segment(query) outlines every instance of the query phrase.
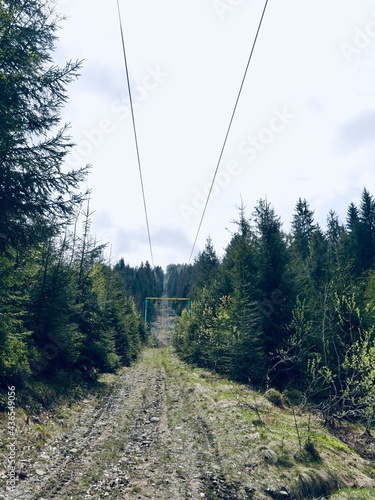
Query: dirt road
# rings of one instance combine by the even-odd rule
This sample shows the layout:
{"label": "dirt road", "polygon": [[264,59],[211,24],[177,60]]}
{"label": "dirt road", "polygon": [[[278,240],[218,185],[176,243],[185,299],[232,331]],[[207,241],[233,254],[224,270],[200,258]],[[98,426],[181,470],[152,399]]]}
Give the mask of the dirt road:
{"label": "dirt road", "polygon": [[[170,347],[158,349],[146,349],[137,363],[123,371],[114,381],[109,393],[102,399],[94,398],[82,401],[79,410],[72,408],[65,417],[69,422],[74,421],[65,432],[61,429],[41,447],[36,446],[34,441],[28,453],[18,452],[20,475],[15,492],[0,494],[0,499],[44,500],[59,499],[159,499],[168,500],[191,499],[245,499],[296,498],[291,492],[291,484],[301,484],[302,477],[309,478],[319,494],[340,483],[328,460],[336,459],[338,446],[334,441],[324,444],[325,462],[321,471],[317,465],[297,463],[299,477],[294,466],[294,454],[298,449],[297,436],[293,435],[294,423],[288,414],[284,414],[244,386],[238,386],[207,371],[189,368],[176,357]],[[340,456],[340,470],[346,479],[344,484],[370,485],[369,464],[349,451]],[[166,306],[156,332],[161,346],[169,342],[172,322]],[[258,421],[259,414],[265,422]]]}
{"label": "dirt road", "polygon": [[149,350],[144,353],[140,362],[122,374],[111,393],[99,408],[92,407],[89,401],[86,409],[79,418],[74,429],[59,436],[37,453],[34,460],[23,465],[23,477],[14,493],[5,495],[6,499],[36,500],[57,498],[62,499],[119,498],[191,499],[210,498],[212,487],[217,493],[216,498],[238,498],[230,494],[232,487],[228,484],[220,467],[220,460],[209,425],[200,414],[195,414],[189,397],[192,393],[187,389],[181,393],[180,380],[174,384],[171,372],[162,365],[168,355],[166,351]]}
{"label": "dirt road", "polygon": [[[132,367],[124,370],[109,394],[99,406],[97,401],[86,401],[73,429],[59,435],[35,454],[34,459],[22,461],[22,473],[15,492],[0,497],[6,499],[38,500],[55,498],[64,499],[114,498],[196,499],[210,498],[211,491],[216,491],[215,498],[238,498],[231,495],[232,486],[228,484],[220,467],[220,462],[213,437],[208,424],[199,414],[195,414],[189,397],[194,390],[181,388],[181,379],[173,377],[173,364],[178,362],[167,349],[161,350],[149,349],[144,352],[139,362]],[[161,347],[170,344],[174,318],[167,302],[163,302],[159,316],[152,329]]]}

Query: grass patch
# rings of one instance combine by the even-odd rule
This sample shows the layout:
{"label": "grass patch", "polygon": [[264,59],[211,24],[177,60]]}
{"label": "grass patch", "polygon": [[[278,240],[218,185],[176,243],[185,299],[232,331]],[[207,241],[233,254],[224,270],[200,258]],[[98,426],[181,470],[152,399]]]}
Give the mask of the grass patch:
{"label": "grass patch", "polygon": [[337,439],[333,437],[328,434],[314,432],[314,441],[319,448],[319,446],[330,449],[337,452],[344,453],[350,453],[351,451],[349,447],[345,444]]}
{"label": "grass patch", "polygon": [[375,488],[344,488],[333,494],[330,498],[337,500],[374,500],[375,496]]}
{"label": "grass patch", "polygon": [[[357,454],[337,438],[333,437],[320,423],[319,419],[314,415],[301,411],[298,405],[301,401],[301,394],[297,391],[290,391],[284,394],[274,392],[262,395],[245,385],[234,382],[202,368],[191,367],[180,361],[172,361],[170,376],[175,376],[175,384],[183,383],[184,387],[192,386],[196,388],[190,395],[196,412],[200,412],[209,423],[216,442],[219,454],[222,458],[222,466],[230,481],[238,480],[237,471],[248,471],[248,476],[242,473],[241,478],[247,487],[257,485],[256,489],[260,494],[269,488],[276,491],[276,498],[281,484],[298,498],[316,498],[322,495],[328,495],[337,490],[338,486],[361,484],[366,478],[371,481],[368,475],[368,464],[360,459]],[[181,364],[184,368],[181,374]]]}

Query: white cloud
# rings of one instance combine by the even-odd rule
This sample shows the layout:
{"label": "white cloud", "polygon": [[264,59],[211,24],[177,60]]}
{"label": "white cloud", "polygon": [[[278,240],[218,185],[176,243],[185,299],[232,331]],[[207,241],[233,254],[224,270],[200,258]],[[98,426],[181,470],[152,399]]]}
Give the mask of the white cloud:
{"label": "white cloud", "polygon": [[336,147],[340,152],[345,153],[353,151],[357,151],[363,148],[366,148],[374,144],[375,132],[375,109],[366,110],[355,116],[346,122],[338,126],[338,136],[336,142]]}
{"label": "white cloud", "polygon": [[[198,243],[198,249],[203,247],[210,232],[219,254],[231,237],[226,229],[231,219],[236,218],[241,194],[251,212],[258,199],[267,197],[288,228],[297,198],[306,196],[320,223],[324,222],[329,209],[335,209],[343,218],[350,200],[359,195],[365,184],[370,190],[374,184],[372,139],[375,125],[375,40],[371,39],[366,48],[348,64],[340,47],[343,42],[351,43],[357,26],[364,27],[372,18],[373,2],[366,0],[319,0],[308,3],[297,0],[287,0],[269,5],[222,162],[222,170],[231,160],[238,160],[238,146],[246,137],[257,132],[269,122],[274,108],[287,106],[298,118],[251,164],[242,161],[243,172],[232,179],[210,203]],[[132,88],[142,87],[149,68],[160,67],[168,76],[136,106],[136,118],[150,223],[156,263],[187,261],[200,219],[185,223],[178,210],[180,203],[190,203],[193,189],[203,189],[216,165],[252,43],[262,6],[259,2],[239,2],[234,11],[220,20],[210,1],[192,0],[188,2],[141,0],[121,3]],[[70,86],[70,103],[64,111],[64,120],[72,122],[72,132],[78,145],[78,162],[93,164],[89,185],[93,187],[92,206],[97,212],[94,225],[112,243],[113,253],[134,265],[150,259],[133,137],[130,118],[115,112],[114,104],[127,96],[123,57],[115,3],[105,4],[98,0],[62,0],[59,4],[69,17],[62,27],[57,60],[85,58],[81,79]]]}

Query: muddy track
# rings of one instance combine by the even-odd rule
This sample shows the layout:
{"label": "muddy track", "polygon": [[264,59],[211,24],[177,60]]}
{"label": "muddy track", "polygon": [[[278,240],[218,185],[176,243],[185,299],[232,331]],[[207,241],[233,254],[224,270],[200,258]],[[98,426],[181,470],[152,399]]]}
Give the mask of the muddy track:
{"label": "muddy track", "polygon": [[85,498],[150,498],[161,499],[238,498],[235,486],[228,484],[220,466],[221,460],[217,450],[213,433],[202,416],[195,415],[192,411],[189,389],[180,393],[179,383],[174,383],[172,374],[166,374],[165,369],[149,366],[146,350],[142,360],[123,374],[99,408],[88,406],[72,431],[61,435],[52,442],[48,443],[33,463],[29,463],[23,472],[25,479],[20,481],[15,493],[3,498],[27,500]]}
{"label": "muddy track", "polygon": [[[66,414],[69,431],[58,426],[57,437],[49,438],[41,449],[34,439],[31,451],[17,465],[19,475],[15,492],[0,495],[0,500],[21,500],[142,499],[183,500],[187,499],[232,500],[282,498],[297,498],[287,491],[299,476],[289,467],[282,468],[262,458],[265,450],[276,456],[277,451],[282,459],[287,453],[284,442],[293,431],[293,420],[280,437],[281,450],[274,430],[272,436],[267,436],[267,429],[255,425],[256,413],[249,418],[238,402],[240,397],[245,398],[249,388],[238,387],[234,394],[232,385],[209,372],[195,371],[180,361],[170,348],[161,349],[145,349],[137,362],[117,376],[105,396],[85,400]],[[347,467],[343,477],[354,478],[355,484],[372,485],[369,464],[347,453],[340,456],[340,467]],[[171,322],[167,307],[162,307],[163,321],[159,316],[156,332],[163,345],[170,336]],[[272,423],[274,419],[287,418],[274,413],[270,403],[262,400],[264,415]],[[292,441],[288,444],[295,449],[296,443]],[[294,458],[290,450],[289,463]],[[305,471],[312,473],[307,463]]]}
{"label": "muddy track", "polygon": [[[22,463],[22,469],[16,491],[0,497],[6,500],[15,499],[30,500],[112,498],[196,499],[205,498],[238,498],[235,486],[228,483],[222,470],[213,432],[203,417],[193,412],[192,388],[181,388],[180,381],[174,379],[173,370],[164,368],[166,352],[157,350],[146,350],[137,363],[123,372],[99,405],[96,400],[86,400],[83,411],[77,418],[71,431],[62,433],[45,445],[43,450],[36,452],[33,460]],[[168,343],[173,322],[167,305],[163,303],[158,319],[153,328],[161,345]]]}

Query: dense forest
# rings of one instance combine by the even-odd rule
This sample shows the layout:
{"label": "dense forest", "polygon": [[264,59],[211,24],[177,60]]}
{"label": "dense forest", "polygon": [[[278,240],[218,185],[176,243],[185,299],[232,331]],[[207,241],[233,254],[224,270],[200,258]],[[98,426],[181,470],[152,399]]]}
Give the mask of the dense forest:
{"label": "dense forest", "polygon": [[327,422],[331,422],[336,418],[349,418],[362,421],[368,431],[375,417],[375,340],[374,329],[375,307],[375,199],[365,188],[358,207],[353,202],[349,206],[345,223],[341,223],[335,211],[328,214],[326,231],[314,222],[314,213],[305,199],[298,199],[293,216],[290,233],[283,232],[281,221],[268,201],[260,200],[249,218],[244,207],[240,207],[236,228],[222,258],[218,258],[210,239],[192,266],[168,266],[168,289],[170,294],[184,294],[193,298],[191,315],[185,310],[177,324],[174,340],[176,349],[184,360],[218,371],[238,380],[247,381],[261,389],[271,389],[277,398],[277,391],[283,391],[293,397],[321,408]]}
{"label": "dense forest", "polygon": [[147,262],[136,269],[129,267],[122,261],[113,266],[104,257],[105,245],[98,244],[90,234],[91,218],[89,192],[81,192],[80,187],[89,172],[88,165],[73,171],[66,170],[65,161],[73,146],[67,125],[61,125],[61,109],[67,100],[67,85],[78,76],[81,63],[71,61],[62,67],[55,66],[52,59],[60,19],[54,12],[53,3],[30,0],[11,0],[0,4],[0,302],[0,385],[4,388],[15,383],[19,387],[26,381],[58,375],[67,380],[72,373],[93,378],[102,371],[112,371],[136,358],[148,335],[143,320],[143,302],[146,295],[160,293],[163,289],[163,272],[161,268],[152,269]]}

